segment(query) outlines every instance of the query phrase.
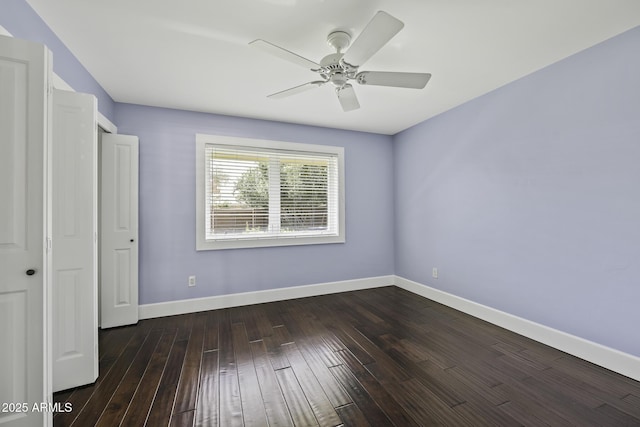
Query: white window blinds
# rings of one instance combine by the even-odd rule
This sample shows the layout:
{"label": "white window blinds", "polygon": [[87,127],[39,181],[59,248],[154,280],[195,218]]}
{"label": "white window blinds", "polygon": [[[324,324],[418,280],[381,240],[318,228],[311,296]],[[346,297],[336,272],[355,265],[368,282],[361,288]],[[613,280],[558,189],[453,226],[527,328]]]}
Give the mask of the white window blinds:
{"label": "white window blinds", "polygon": [[205,196],[205,232],[207,241],[273,239],[291,239],[340,235],[340,205],[339,160],[338,153],[328,153],[205,143],[204,148]]}

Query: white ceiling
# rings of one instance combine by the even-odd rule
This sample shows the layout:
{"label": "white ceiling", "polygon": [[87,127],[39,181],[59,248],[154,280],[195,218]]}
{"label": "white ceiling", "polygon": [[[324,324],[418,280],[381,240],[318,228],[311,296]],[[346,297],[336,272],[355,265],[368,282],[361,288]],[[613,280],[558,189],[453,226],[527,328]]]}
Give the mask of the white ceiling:
{"label": "white ceiling", "polygon": [[[27,0],[115,101],[388,134],[393,134],[640,24],[640,0],[190,0]],[[333,51],[326,43],[326,36],[335,29],[346,30],[355,38],[378,10],[384,10],[405,23],[405,28],[359,70],[423,72],[434,75],[424,90],[354,85],[361,105],[359,110],[346,113],[342,111],[332,87],[328,85],[284,99],[267,99],[266,95],[317,79],[318,75],[248,45],[254,39],[265,39],[316,62]]]}

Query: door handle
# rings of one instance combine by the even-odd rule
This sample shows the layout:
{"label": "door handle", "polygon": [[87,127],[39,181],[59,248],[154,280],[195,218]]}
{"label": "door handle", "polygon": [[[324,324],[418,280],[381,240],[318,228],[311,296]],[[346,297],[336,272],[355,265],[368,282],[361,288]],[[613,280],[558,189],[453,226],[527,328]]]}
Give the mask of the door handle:
{"label": "door handle", "polygon": [[29,269],[27,270],[26,271],[26,275],[31,276],[35,274],[37,270],[35,269]]}
{"label": "door handle", "polygon": [[134,240],[135,239],[130,239],[130,243],[131,241],[133,244]]}

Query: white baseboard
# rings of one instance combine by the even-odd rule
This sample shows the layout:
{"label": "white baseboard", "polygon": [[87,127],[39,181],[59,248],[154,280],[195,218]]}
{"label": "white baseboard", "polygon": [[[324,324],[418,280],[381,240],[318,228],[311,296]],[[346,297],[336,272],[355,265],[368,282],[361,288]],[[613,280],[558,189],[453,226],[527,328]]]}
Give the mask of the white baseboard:
{"label": "white baseboard", "polygon": [[322,295],[394,285],[395,275],[368,278],[342,281],[274,289],[262,291],[232,294],[159,303],[139,305],[139,319],[145,319],[182,314],[255,304]]}
{"label": "white baseboard", "polygon": [[395,285],[400,288],[432,300],[532,339],[636,380],[640,381],[640,358],[593,342],[510,314],[451,294],[401,277],[396,276]]}

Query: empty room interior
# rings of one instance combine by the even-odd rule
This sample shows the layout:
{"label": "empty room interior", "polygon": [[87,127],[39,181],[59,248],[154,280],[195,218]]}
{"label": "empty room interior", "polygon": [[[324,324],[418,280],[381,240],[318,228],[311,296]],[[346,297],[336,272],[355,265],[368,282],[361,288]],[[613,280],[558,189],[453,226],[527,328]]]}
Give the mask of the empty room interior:
{"label": "empty room interior", "polygon": [[636,0],[449,1],[225,0],[154,1],[3,0],[0,5],[0,310],[3,348],[0,352],[0,425],[13,426],[300,426],[555,425],[640,426],[640,3]]}

